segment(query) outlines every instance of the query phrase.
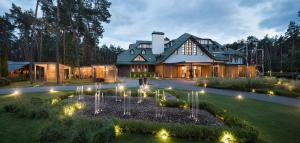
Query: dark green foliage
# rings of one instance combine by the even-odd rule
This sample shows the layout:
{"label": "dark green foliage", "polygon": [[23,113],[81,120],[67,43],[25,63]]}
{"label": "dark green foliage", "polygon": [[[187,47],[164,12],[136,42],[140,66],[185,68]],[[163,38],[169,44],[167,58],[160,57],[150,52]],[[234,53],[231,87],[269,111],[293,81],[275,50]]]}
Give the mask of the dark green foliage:
{"label": "dark green foliage", "polygon": [[180,100],[166,100],[161,102],[163,106],[170,107],[180,108],[184,108],[185,104],[186,105],[188,104],[184,101]]}
{"label": "dark green foliage", "polygon": [[43,104],[42,100],[37,103],[33,102],[34,103],[28,103],[25,101],[23,102],[17,102],[10,104],[4,106],[4,111],[11,113],[14,113],[17,117],[21,118],[38,119],[46,119],[50,118],[51,111],[50,107],[46,104]]}
{"label": "dark green foliage", "polygon": [[1,79],[0,77],[0,86],[5,86],[10,84],[10,81],[6,78],[2,77]]}
{"label": "dark green foliage", "polygon": [[13,82],[25,81],[29,80],[27,76],[23,74],[19,74],[18,76],[9,77],[9,80]]}
{"label": "dark green foliage", "polygon": [[6,112],[13,113],[17,112],[18,108],[19,107],[15,104],[8,104],[4,106],[4,111]]}
{"label": "dark green foliage", "polygon": [[154,78],[155,77],[155,73],[153,72],[130,72],[130,77],[135,78],[145,78],[143,77]]}
{"label": "dark green foliage", "polygon": [[39,140],[37,140],[41,143],[57,142],[72,143],[106,143],[111,142],[114,138],[115,137],[114,128],[113,124],[111,122],[99,120],[88,118],[75,118],[71,119],[66,119],[54,121],[48,126],[43,129],[40,133]]}

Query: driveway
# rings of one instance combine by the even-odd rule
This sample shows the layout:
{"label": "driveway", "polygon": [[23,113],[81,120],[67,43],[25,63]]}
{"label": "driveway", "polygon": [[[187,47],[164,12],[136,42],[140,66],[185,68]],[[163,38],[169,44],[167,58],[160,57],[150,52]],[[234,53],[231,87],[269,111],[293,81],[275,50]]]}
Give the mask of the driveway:
{"label": "driveway", "polygon": [[[227,96],[236,96],[240,94],[244,96],[246,98],[259,100],[286,105],[300,107],[300,100],[298,99],[291,98],[280,96],[269,96],[265,94],[238,91],[230,90],[219,89],[211,88],[207,88],[199,87],[195,85],[195,81],[187,80],[179,80],[173,79],[175,80],[149,80],[149,84],[154,87],[159,88],[167,88],[171,86],[171,87],[175,89],[190,90],[202,90],[202,89],[209,93],[213,93],[222,95]],[[59,91],[63,91],[76,90],[76,86],[69,85],[67,86],[54,86],[32,87],[18,88],[4,89],[0,89],[0,94],[8,94],[12,93],[16,90],[23,93],[38,92],[48,91],[51,89]],[[138,81],[136,80],[125,78],[123,84],[127,87],[138,87]],[[115,84],[104,84],[103,83],[102,88],[113,88],[117,85]],[[87,87],[94,88],[94,85],[85,85],[83,86],[87,88]]]}

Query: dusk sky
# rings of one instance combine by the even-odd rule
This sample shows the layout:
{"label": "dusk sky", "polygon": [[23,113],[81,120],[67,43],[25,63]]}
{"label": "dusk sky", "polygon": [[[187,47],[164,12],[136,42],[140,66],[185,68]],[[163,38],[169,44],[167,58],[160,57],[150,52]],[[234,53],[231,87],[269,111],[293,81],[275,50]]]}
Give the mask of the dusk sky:
{"label": "dusk sky", "polygon": [[[205,38],[210,38],[217,41],[222,44],[230,43],[250,35],[253,35],[261,38],[267,34],[271,36],[284,34],[290,21],[296,21],[299,25],[300,19],[296,14],[300,9],[300,0],[111,0],[112,4],[110,10],[112,15],[110,23],[104,25],[105,31],[104,36],[100,44],[110,44],[119,45],[124,48],[128,48],[128,44],[135,42],[137,40],[151,40],[151,35],[152,31],[160,31],[165,33],[168,38],[173,39],[184,33],[188,33]],[[0,14],[6,13],[13,3],[26,9],[34,9],[36,0],[0,0]]]}

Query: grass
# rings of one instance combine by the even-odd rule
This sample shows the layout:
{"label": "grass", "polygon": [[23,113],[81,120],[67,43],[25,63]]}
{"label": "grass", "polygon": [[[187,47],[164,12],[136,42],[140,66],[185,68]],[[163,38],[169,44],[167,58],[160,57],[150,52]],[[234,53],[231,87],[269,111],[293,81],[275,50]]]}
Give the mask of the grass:
{"label": "grass", "polygon": [[[269,143],[279,143],[283,142],[287,143],[300,141],[299,130],[300,132],[300,108],[293,107],[249,99],[245,99],[239,102],[235,97],[224,96],[213,94],[206,94],[205,96],[201,96],[200,100],[208,102],[217,106],[225,110],[231,114],[239,117],[249,122],[259,130],[260,134],[260,138]],[[54,93],[44,92],[39,92],[37,93],[32,93],[22,94],[17,97],[10,95],[0,95],[0,134],[1,142],[5,143],[12,142],[18,143],[21,142],[35,142],[40,129],[48,124],[48,120],[33,120],[15,117],[10,114],[3,111],[3,105],[13,102],[16,100],[30,100],[31,97],[38,97],[46,100],[52,96],[61,96],[69,92],[58,92]],[[161,143],[159,139],[152,136],[135,135],[129,134],[116,139],[114,143],[132,142],[133,143],[143,142],[145,143],[156,142]],[[182,99],[186,99],[186,95],[187,91],[179,90],[174,90],[173,94],[175,94]],[[189,140],[181,140],[173,139],[167,142],[173,143],[182,142],[194,142]]]}
{"label": "grass", "polygon": [[[32,84],[31,85],[30,81],[21,81],[19,82],[11,82],[10,85],[0,87],[1,88],[14,88],[27,87],[44,86],[56,86],[58,85],[54,82],[47,82],[39,81],[35,82]],[[59,85],[85,85],[94,84],[95,82],[93,80],[89,79],[84,79],[80,80],[76,79],[67,79],[69,80],[65,80],[62,84]]]}
{"label": "grass", "polygon": [[256,90],[256,92],[265,94],[269,94],[269,91],[273,91],[274,95],[285,96],[295,98],[300,98],[300,81],[291,80],[285,79],[280,78],[280,79],[273,77],[265,77],[247,78],[241,77],[243,78],[222,78],[217,77],[213,78],[207,78],[209,79],[199,78],[196,83],[200,86],[205,86],[214,88],[227,89],[246,91],[251,92],[252,90]]}
{"label": "grass", "polygon": [[[213,94],[207,94],[200,97],[200,101],[205,101],[213,104],[225,110],[231,114],[239,117],[249,122],[253,125],[259,130],[260,134],[260,138],[267,142],[274,143],[280,143],[284,142],[287,143],[292,143],[300,140],[299,131],[300,133],[300,108],[293,107],[277,104],[260,101],[249,99],[244,99],[240,101],[237,100],[236,97],[231,97]],[[182,91],[176,90],[175,93],[183,99],[187,99],[186,98],[187,91]]]}

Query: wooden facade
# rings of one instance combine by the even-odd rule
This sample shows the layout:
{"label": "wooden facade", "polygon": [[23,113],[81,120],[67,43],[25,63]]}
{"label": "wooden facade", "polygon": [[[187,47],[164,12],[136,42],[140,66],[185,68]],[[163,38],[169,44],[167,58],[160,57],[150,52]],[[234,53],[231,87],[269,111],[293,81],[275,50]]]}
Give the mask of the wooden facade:
{"label": "wooden facade", "polygon": [[230,78],[243,77],[255,77],[256,75],[256,70],[255,66],[248,66],[248,68],[244,65],[234,65],[214,64],[216,65],[208,64],[198,64],[194,63],[192,64],[160,64],[155,66],[155,70],[156,76],[166,78],[193,78],[206,77],[204,78],[213,77],[226,77]]}
{"label": "wooden facade", "polygon": [[93,72],[93,76],[94,80],[99,79],[104,79],[105,82],[115,82],[117,81],[118,71],[115,65],[94,65],[92,66]]}
{"label": "wooden facade", "polygon": [[[49,82],[57,82],[56,69],[56,63],[45,62],[42,62],[38,63],[34,63],[34,79],[35,81],[38,80]],[[71,68],[68,66],[61,64],[59,64],[59,82],[63,82],[66,78],[67,79],[71,78]]]}

